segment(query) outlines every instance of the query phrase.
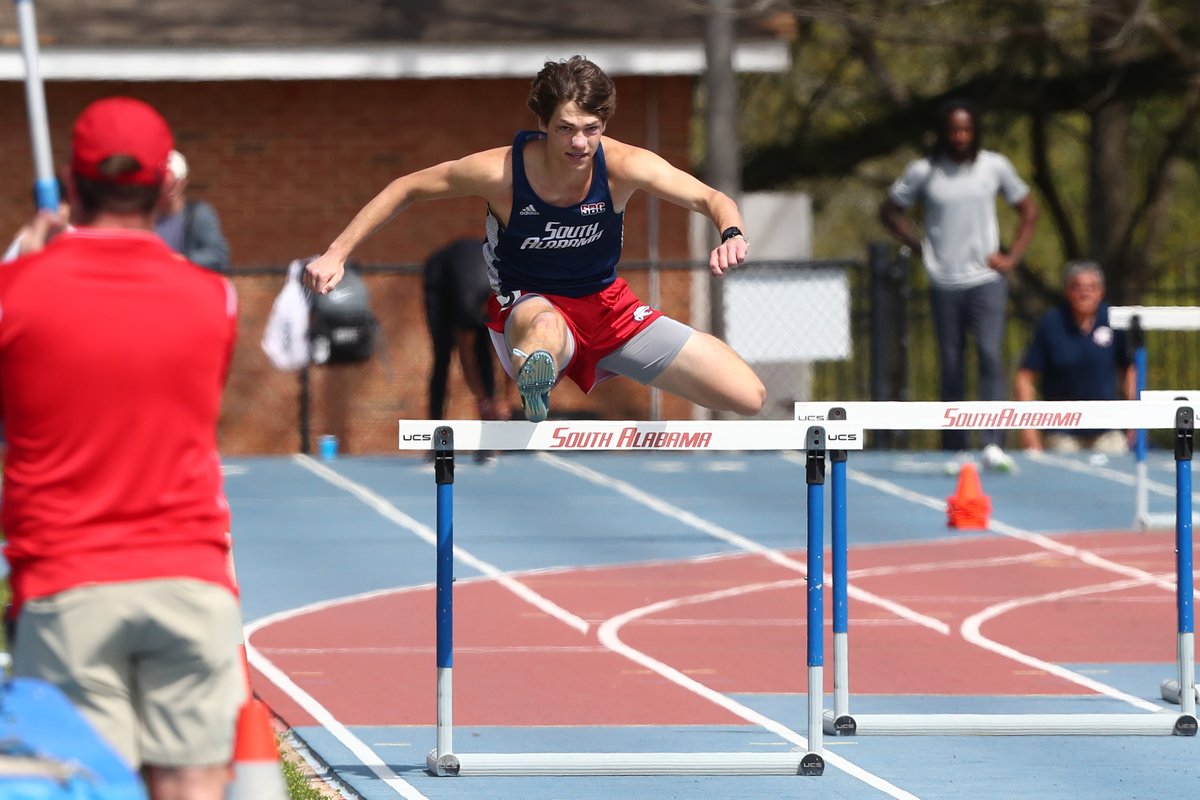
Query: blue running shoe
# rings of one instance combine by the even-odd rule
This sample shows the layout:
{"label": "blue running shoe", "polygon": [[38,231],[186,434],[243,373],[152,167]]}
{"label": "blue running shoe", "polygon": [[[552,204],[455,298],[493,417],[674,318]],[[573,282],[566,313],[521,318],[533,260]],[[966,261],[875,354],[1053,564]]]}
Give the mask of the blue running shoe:
{"label": "blue running shoe", "polygon": [[557,369],[553,358],[546,350],[537,350],[530,354],[516,375],[516,383],[521,396],[524,412],[529,422],[541,422],[547,418],[549,410],[549,393],[557,378]]}

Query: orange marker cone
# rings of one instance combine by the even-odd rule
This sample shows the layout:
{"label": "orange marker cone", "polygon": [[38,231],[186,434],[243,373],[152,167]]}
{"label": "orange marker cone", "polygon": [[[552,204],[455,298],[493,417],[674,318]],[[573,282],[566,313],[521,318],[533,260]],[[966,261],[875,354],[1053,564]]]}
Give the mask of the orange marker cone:
{"label": "orange marker cone", "polygon": [[973,530],[986,529],[991,511],[991,500],[982,490],[980,479],[976,466],[971,462],[962,463],[955,493],[947,499],[947,507],[948,527]]}
{"label": "orange marker cone", "polygon": [[289,800],[279,760],[279,754],[266,706],[256,698],[251,698],[243,705],[238,718],[232,767],[233,776],[226,793],[227,800]]}
{"label": "orange marker cone", "polygon": [[247,699],[240,710],[236,726],[234,752],[231,766],[232,778],[226,790],[226,800],[289,800],[280,762],[274,732],[266,705],[253,696],[250,687],[250,672],[245,650],[243,645],[242,656],[246,679]]}

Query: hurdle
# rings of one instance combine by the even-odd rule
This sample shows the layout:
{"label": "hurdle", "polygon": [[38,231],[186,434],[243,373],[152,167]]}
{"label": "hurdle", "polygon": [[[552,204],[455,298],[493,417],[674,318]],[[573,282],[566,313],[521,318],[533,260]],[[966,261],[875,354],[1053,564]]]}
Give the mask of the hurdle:
{"label": "hurdle", "polygon": [[[819,776],[824,773],[823,740],[823,552],[824,514],[823,495],[827,447],[862,449],[863,427],[848,422],[806,426],[790,421],[576,421],[518,422],[421,420],[399,422],[399,445],[402,450],[433,450],[436,491],[436,648],[437,678],[436,747],[426,757],[427,771],[436,776],[775,775]],[[464,753],[454,751],[452,685],[453,655],[453,489],[455,450],[616,451],[730,451],[785,450],[806,451],[807,515],[807,750],[781,753],[719,752],[697,753],[644,752]]]}
{"label": "hurdle", "polygon": [[[1176,399],[1173,397],[1163,397],[1163,392],[1151,392],[1146,389],[1148,361],[1144,332],[1148,330],[1183,331],[1200,331],[1200,307],[1177,307],[1115,306],[1109,308],[1109,324],[1115,330],[1128,330],[1129,343],[1133,351],[1133,360],[1136,373],[1136,387],[1139,399]],[[1166,528],[1175,524],[1171,513],[1151,513],[1149,509],[1149,480],[1147,459],[1149,443],[1146,429],[1138,428],[1134,444],[1135,472],[1134,529],[1141,530]],[[1172,391],[1172,395],[1180,394]]]}
{"label": "hurdle", "polygon": [[[1132,527],[1136,530],[1157,530],[1172,527],[1175,521],[1174,512],[1151,512],[1150,507],[1150,494],[1151,484],[1148,459],[1149,450],[1146,430],[1138,430],[1135,439],[1134,454],[1135,458],[1134,505],[1134,516]],[[1159,402],[1166,401],[1180,405],[1185,404],[1195,408],[1200,407],[1200,391],[1178,390],[1152,390],[1140,389],[1138,399]]]}
{"label": "hurdle", "polygon": [[[1131,401],[1023,402],[972,401],[959,403],[919,402],[796,403],[794,413],[796,420],[809,424],[852,420],[868,430],[939,430],[947,428],[966,430],[1023,429],[1118,429],[1126,427],[1175,430],[1176,486],[1176,551],[1177,671],[1181,713],[1052,714],[852,714],[849,705],[848,657],[849,651],[845,586],[848,582],[845,522],[833,522],[833,608],[834,710],[824,712],[825,732],[838,735],[1197,735],[1193,599],[1191,466],[1194,438],[1194,413],[1191,407],[1172,402]],[[845,497],[845,472],[836,468],[844,453],[835,457],[831,491]],[[845,515],[845,502],[833,501],[833,514]]]}

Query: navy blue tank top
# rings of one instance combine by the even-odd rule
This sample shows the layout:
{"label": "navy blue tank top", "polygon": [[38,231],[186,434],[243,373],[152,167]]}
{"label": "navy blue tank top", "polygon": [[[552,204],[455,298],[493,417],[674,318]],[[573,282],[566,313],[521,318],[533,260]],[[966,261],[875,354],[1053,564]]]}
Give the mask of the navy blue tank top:
{"label": "navy blue tank top", "polygon": [[591,186],[583,202],[566,207],[550,205],[536,195],[526,178],[523,155],[525,144],[535,138],[545,138],[541,131],[521,131],[516,134],[512,149],[512,206],[507,226],[502,226],[489,209],[484,253],[492,286],[497,293],[519,290],[579,297],[600,291],[614,282],[623,240],[623,213],[614,212],[603,149],[598,147],[593,160]]}

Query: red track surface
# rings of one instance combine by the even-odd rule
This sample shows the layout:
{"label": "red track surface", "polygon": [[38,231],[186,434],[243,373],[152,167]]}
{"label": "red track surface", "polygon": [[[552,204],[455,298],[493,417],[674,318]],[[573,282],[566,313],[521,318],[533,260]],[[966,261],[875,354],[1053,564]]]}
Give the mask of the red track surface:
{"label": "red track surface", "polygon": [[[684,604],[633,620],[619,631],[622,641],[722,693],[802,693],[805,689],[805,590],[799,574],[755,555],[738,555],[716,560],[624,567],[590,568],[525,576],[521,582],[593,625],[584,635],[489,581],[461,581],[456,585],[454,689],[456,725],[546,725],[731,724],[741,721],[709,702],[606,648],[596,635],[599,625],[612,617],[653,603],[763,583],[794,582],[712,601]],[[850,553],[851,584],[948,624],[951,635],[941,634],[862,601],[850,600],[851,687],[854,694],[1075,694],[1080,687],[967,642],[958,631],[969,616],[1005,601],[1124,580],[1125,576],[1010,538],[974,538],[866,548]],[[251,643],[345,725],[423,725],[435,722],[434,591],[425,589],[392,593],[301,615],[257,631]],[[1175,646],[1174,593],[1152,585],[1019,606],[983,624],[981,631],[987,638],[1046,661],[1060,663],[1171,662]],[[1058,539],[1121,564],[1164,575],[1173,574],[1173,540],[1168,533],[1071,535]],[[256,674],[255,689],[293,727],[314,721],[280,690]],[[826,690],[831,690],[830,647],[827,626]],[[832,608],[831,586],[825,585],[826,617]]]}

